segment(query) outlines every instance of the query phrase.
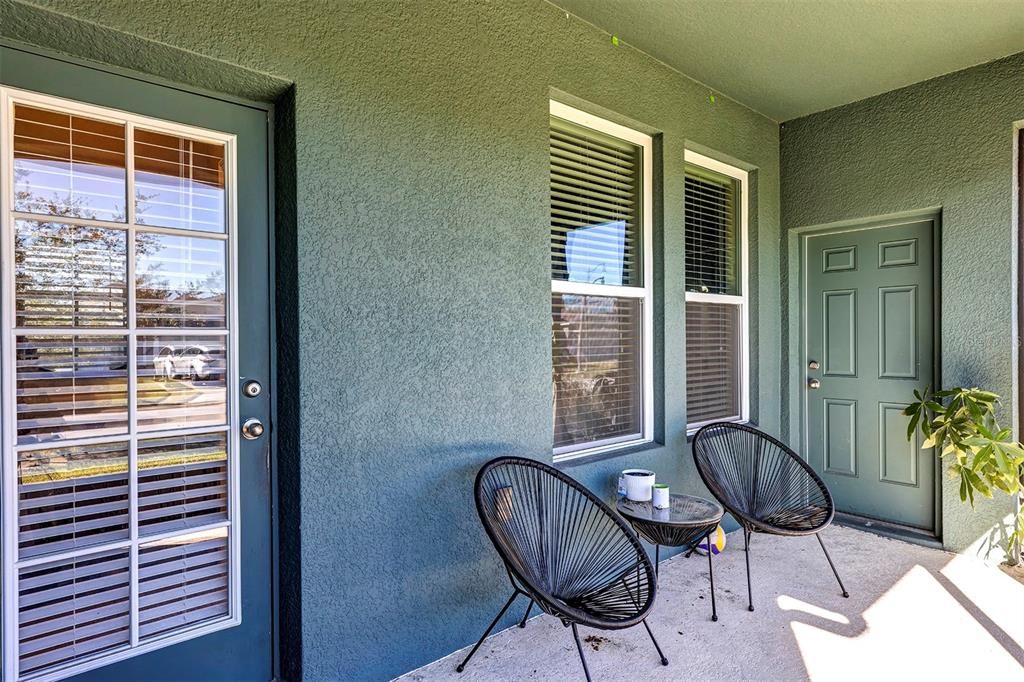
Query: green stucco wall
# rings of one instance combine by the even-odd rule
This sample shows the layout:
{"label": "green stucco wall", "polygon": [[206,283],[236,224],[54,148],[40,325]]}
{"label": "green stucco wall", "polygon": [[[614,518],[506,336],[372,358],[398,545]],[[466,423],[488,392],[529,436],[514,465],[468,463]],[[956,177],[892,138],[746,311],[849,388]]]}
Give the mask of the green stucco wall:
{"label": "green stucco wall", "polygon": [[779,432],[780,323],[778,125],[719,94],[712,104],[708,89],[541,0],[384,2],[59,0],[29,6],[2,0],[2,32],[12,38],[201,87],[257,99],[278,99],[286,121],[294,114],[294,130],[277,135],[279,155],[294,152],[294,177],[279,177],[278,204],[293,202],[294,233],[279,235],[279,297],[298,326],[283,369],[297,374],[299,424],[291,426],[289,451],[281,453],[280,485],[291,491],[281,512],[283,539],[298,556],[281,556],[285,616],[282,620],[285,675],[315,679],[383,679],[427,663],[473,641],[507,595],[505,576],[477,521],[470,490],[477,467],[492,456],[515,453],[550,460],[551,436],[547,120],[550,95],[659,134],[656,279],[660,447],[567,469],[608,498],[618,470],[628,466],[650,466],[678,490],[699,490],[685,442],[683,295],[683,155],[687,145],[752,170],[753,415],[768,431]]}
{"label": "green stucco wall", "polygon": [[[941,371],[943,385],[978,385],[998,392],[1006,398],[1005,422],[1010,423],[1013,370],[1013,174],[1014,122],[1024,119],[1024,97],[1021,90],[1024,56],[1018,55],[783,124],[781,138],[783,228],[787,229],[941,207],[942,239]],[[959,550],[990,536],[992,524],[1013,509],[1007,498],[979,503],[977,513],[960,503],[956,486],[947,479],[943,487],[942,520],[944,545]],[[790,313],[786,336],[793,339],[795,313]],[[979,551],[987,551],[988,542],[982,542]]]}

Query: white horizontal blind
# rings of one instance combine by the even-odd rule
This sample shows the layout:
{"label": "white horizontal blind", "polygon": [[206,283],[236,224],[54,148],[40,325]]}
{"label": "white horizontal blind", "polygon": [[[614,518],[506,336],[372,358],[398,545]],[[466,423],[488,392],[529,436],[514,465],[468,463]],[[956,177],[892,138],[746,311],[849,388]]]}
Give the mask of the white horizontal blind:
{"label": "white horizontal blind", "polygon": [[737,233],[738,227],[736,180],[693,165],[688,165],[685,174],[685,240],[686,290],[693,292],[734,295],[739,295],[739,254]]}
{"label": "white horizontal blind", "polygon": [[[745,173],[704,157],[704,164],[688,163],[685,170],[686,322],[686,374],[687,420],[691,430],[705,423],[723,420],[741,420],[746,418],[746,296],[744,284]],[[687,153],[688,159],[698,156]]]}
{"label": "white horizontal blind", "polygon": [[60,678],[238,621],[236,561],[235,436],[229,388],[236,385],[228,285],[233,234],[228,207],[232,138],[0,87],[2,146],[3,216],[4,449],[4,570],[5,634],[4,679]]}
{"label": "white horizontal blind", "polygon": [[550,131],[551,235],[552,279],[610,285],[635,286],[641,276],[639,230],[641,163],[640,149],[634,144],[552,117]]}
{"label": "white horizontal blind", "polygon": [[553,375],[555,379],[556,399],[554,447],[558,448],[579,443],[590,443],[637,434],[640,430],[642,370],[641,346],[642,332],[641,299],[619,298],[556,293],[552,295],[553,325]]}
{"label": "white horizontal blind", "polygon": [[740,400],[740,336],[742,332],[740,321],[742,306],[737,305],[691,301],[686,303],[687,413],[690,424],[723,419],[736,419],[741,415]]}
{"label": "white horizontal blind", "polygon": [[550,168],[550,217],[552,300],[553,447],[556,458],[575,456],[588,451],[649,438],[650,413],[649,346],[650,295],[645,264],[645,205],[649,138],[553,102],[549,136]]}

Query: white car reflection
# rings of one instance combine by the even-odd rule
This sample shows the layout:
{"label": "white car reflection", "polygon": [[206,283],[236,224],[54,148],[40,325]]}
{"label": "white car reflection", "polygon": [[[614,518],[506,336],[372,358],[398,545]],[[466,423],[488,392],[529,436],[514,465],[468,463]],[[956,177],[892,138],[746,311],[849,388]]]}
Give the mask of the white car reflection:
{"label": "white car reflection", "polygon": [[190,345],[180,348],[169,346],[163,347],[154,359],[154,367],[158,376],[168,380],[182,377],[194,380],[206,380],[216,371],[218,362],[216,358],[207,347],[198,345]]}

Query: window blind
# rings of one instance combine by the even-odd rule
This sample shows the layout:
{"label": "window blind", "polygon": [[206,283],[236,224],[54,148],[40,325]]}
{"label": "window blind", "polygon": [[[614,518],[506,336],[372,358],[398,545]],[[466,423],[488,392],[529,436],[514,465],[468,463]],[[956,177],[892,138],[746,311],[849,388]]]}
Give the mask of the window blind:
{"label": "window blind", "polygon": [[228,614],[228,554],[227,531],[223,528],[172,538],[142,545],[139,552],[139,636],[144,639]]}
{"label": "window blind", "polygon": [[552,339],[555,412],[554,447],[563,447],[637,434],[641,431],[641,300],[633,298],[619,298],[555,293],[552,297],[553,319]]}
{"label": "window blind", "polygon": [[114,327],[123,328],[127,326],[127,244],[125,231],[50,222],[16,220],[15,225],[15,257],[16,325],[22,327]]}
{"label": "window blind", "polygon": [[737,180],[690,164],[685,171],[685,242],[686,290],[693,292],[734,295],[739,295],[739,278],[737,200]]}
{"label": "window blind", "polygon": [[737,305],[696,302],[686,302],[686,343],[687,377],[686,389],[688,421],[692,424],[721,419],[734,419],[740,417],[740,338],[741,330],[740,315],[742,307]]}
{"label": "window blind", "polygon": [[130,562],[128,549],[107,551],[31,567],[20,571],[18,581],[18,614],[19,674],[24,675],[111,649],[126,646],[130,643]]}
{"label": "window blind", "polygon": [[126,182],[125,125],[19,104],[14,106],[14,210],[35,213],[122,222],[126,220]]}
{"label": "window blind", "polygon": [[550,130],[550,203],[552,279],[610,285],[639,286],[641,276],[639,228],[640,201],[641,149],[635,145],[557,118],[552,118]]}
{"label": "window blind", "polygon": [[552,114],[565,113],[551,116],[549,134],[550,172],[550,237],[552,300],[553,447],[557,458],[592,448],[632,441],[644,437],[646,399],[644,343],[649,290],[645,288],[643,264],[644,157],[645,137],[571,109],[553,107]]}

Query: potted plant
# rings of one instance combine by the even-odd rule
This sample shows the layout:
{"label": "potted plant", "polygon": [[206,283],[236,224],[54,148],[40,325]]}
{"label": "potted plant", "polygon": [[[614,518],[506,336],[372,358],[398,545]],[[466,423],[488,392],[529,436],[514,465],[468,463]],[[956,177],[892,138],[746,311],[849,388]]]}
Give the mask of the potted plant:
{"label": "potted plant", "polygon": [[[995,413],[1000,400],[997,394],[976,388],[957,387],[934,392],[927,388],[924,393],[914,390],[915,401],[905,409],[904,414],[910,417],[907,433],[909,441],[919,428],[923,438],[922,449],[935,448],[942,460],[948,462],[948,474],[959,481],[960,501],[974,505],[976,495],[992,498],[996,492],[1019,497],[1024,487],[1024,445],[1012,439],[1011,429],[999,427]],[[1024,541],[1024,505],[1019,504],[1013,532],[1007,540],[1006,553],[1016,563],[1015,547],[1019,549]]]}

